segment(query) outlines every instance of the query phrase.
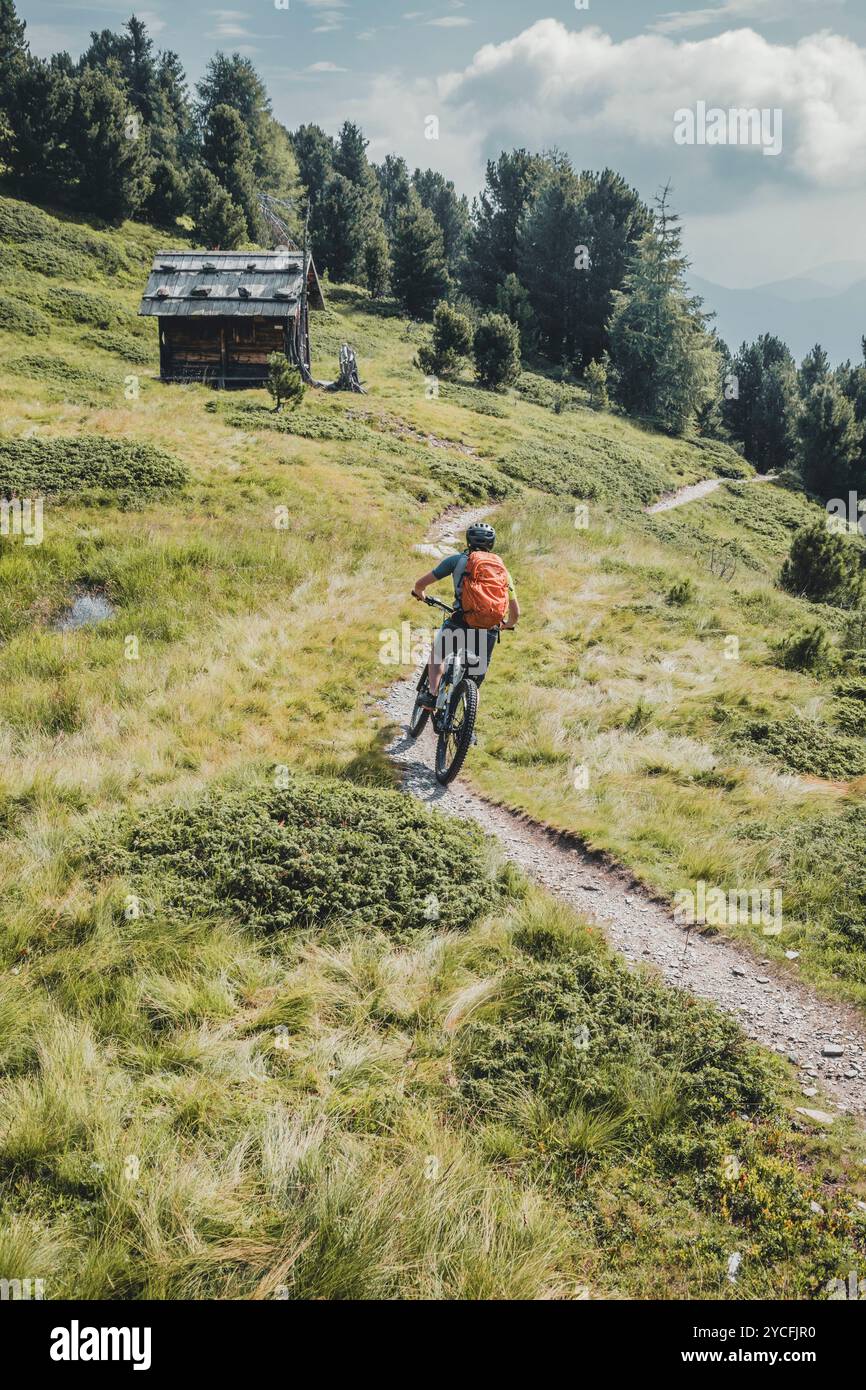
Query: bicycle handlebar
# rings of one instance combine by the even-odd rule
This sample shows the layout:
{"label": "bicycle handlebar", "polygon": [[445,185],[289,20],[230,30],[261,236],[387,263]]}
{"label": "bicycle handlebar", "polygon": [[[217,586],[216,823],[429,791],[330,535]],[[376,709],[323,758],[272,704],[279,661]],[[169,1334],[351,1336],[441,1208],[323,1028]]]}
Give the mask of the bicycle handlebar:
{"label": "bicycle handlebar", "polygon": [[[457,611],[456,606],[451,606],[431,596],[425,595],[419,600],[430,606],[435,606],[452,615]],[[412,597],[419,598],[412,590]]]}

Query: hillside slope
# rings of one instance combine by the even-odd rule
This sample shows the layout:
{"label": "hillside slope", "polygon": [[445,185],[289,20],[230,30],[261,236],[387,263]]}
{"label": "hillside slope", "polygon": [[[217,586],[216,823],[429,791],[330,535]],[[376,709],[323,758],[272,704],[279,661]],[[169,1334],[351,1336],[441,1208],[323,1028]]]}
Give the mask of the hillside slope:
{"label": "hillside slope", "polygon": [[[725,446],[662,439],[619,419],[586,411],[576,387],[564,412],[546,380],[528,374],[508,397],[446,382],[432,400],[412,363],[420,330],[349,286],[326,289],[330,309],[312,323],[316,373],[331,375],[341,340],[358,348],[367,397],[308,395],[296,415],[274,415],[260,395],[161,386],[155,378],[154,327],[134,317],[147,260],[162,238],[139,226],[108,234],[1,199],[0,488],[45,500],[41,544],[11,533],[0,538],[1,940],[0,955],[0,1277],[45,1277],[47,1297],[184,1298],[818,1297],[863,1256],[861,1134],[846,1120],[816,1131],[800,1116],[790,1073],[715,1010],[624,968],[586,922],[515,875],[476,832],[428,813],[397,792],[370,709],[400,672],[382,660],[387,634],[417,617],[407,597],[428,520],[452,502],[502,501],[503,545],[520,580],[527,626],[497,657],[471,773],[494,795],[564,821],[573,804],[550,778],[565,764],[545,703],[583,697],[574,666],[588,631],[609,622],[617,643],[661,641],[665,617],[656,588],[683,564],[688,522],[643,516],[646,503],[684,483],[748,471]],[[646,653],[595,673],[606,703],[632,708]],[[619,826],[608,847],[649,877],[659,862],[636,816]],[[741,502],[735,484],[701,504],[722,533]],[[725,859],[710,825],[696,816],[690,848]],[[703,720],[686,688],[669,720]],[[590,530],[574,529],[575,501],[590,501]],[[748,612],[759,623],[770,571]]]}

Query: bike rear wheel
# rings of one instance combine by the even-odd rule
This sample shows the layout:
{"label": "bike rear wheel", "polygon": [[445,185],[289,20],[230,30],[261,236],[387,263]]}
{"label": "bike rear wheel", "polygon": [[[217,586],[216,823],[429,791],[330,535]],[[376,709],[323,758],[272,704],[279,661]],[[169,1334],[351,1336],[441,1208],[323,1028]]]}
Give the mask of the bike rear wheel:
{"label": "bike rear wheel", "polygon": [[478,700],[478,688],[472,680],[464,679],[459,682],[450,698],[447,725],[445,729],[439,736],[437,747],[435,769],[437,781],[442,785],[448,785],[457,777],[463,765],[473,738],[477,714]]}
{"label": "bike rear wheel", "polygon": [[[408,732],[412,738],[417,738],[423,730],[429,718],[429,710],[421,704],[420,698],[417,698],[408,724]],[[421,674],[416,688],[419,696],[421,692],[427,688],[427,673],[424,669]]]}

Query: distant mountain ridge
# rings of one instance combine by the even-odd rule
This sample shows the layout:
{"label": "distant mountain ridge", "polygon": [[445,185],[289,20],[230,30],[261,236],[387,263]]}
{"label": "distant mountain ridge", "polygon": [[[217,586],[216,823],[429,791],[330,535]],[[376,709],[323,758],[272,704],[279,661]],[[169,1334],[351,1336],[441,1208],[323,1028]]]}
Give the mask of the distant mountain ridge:
{"label": "distant mountain ridge", "polygon": [[733,289],[721,286],[696,274],[689,275],[691,288],[705,300],[705,310],[716,312],[715,326],[732,351],[763,333],[773,333],[785,340],[798,363],[816,342],[820,342],[835,365],[849,358],[858,362],[862,357],[861,339],[866,333],[866,261],[843,261],[817,267],[802,275],[745,289]]}

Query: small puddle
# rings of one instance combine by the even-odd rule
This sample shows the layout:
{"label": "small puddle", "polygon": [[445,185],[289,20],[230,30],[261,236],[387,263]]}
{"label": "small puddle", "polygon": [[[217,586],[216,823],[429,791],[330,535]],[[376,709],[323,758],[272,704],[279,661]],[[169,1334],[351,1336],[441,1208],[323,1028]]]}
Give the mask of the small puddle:
{"label": "small puddle", "polygon": [[112,617],[116,610],[104,594],[98,591],[82,591],[75,596],[70,607],[61,614],[53,625],[53,630],[60,632],[74,631],[83,627],[96,625]]}

